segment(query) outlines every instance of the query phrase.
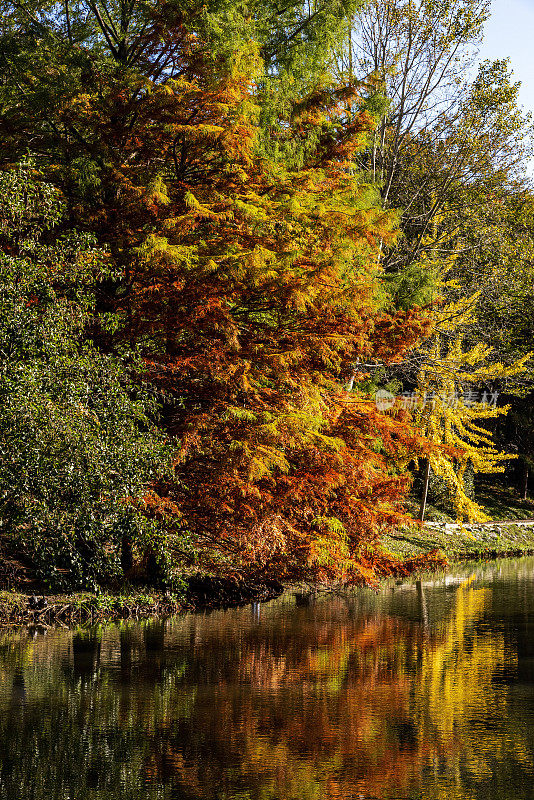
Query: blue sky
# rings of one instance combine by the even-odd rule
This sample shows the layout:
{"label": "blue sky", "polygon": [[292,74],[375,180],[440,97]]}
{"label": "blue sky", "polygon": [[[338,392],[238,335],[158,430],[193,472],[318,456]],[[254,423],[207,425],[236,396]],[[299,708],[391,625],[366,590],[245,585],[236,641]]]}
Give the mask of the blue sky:
{"label": "blue sky", "polygon": [[534,113],[534,0],[492,0],[492,16],[486,26],[484,42],[479,57],[492,59],[509,57],[515,79],[521,81],[520,103],[528,110]]}

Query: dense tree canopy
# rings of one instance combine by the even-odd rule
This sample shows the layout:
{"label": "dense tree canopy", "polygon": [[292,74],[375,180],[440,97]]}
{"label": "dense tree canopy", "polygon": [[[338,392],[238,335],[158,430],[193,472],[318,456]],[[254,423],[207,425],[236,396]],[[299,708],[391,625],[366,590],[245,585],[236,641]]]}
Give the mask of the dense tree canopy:
{"label": "dense tree canopy", "polygon": [[[504,62],[484,63],[469,87],[459,59],[480,36],[488,5],[478,0],[435,2],[296,2],[209,3],[84,0],[60,3],[3,3],[0,27],[0,162],[11,203],[28,203],[25,191],[60,200],[62,207],[38,238],[30,225],[21,234],[11,211],[5,212],[3,287],[19,292],[4,316],[22,315],[30,333],[19,341],[19,360],[29,363],[32,377],[10,377],[11,417],[22,424],[22,398],[51,392],[64,419],[60,440],[82,442],[93,417],[77,416],[78,386],[87,385],[99,423],[84,446],[91,453],[107,431],[98,461],[76,462],[78,473],[103,470],[101,483],[86,482],[87,502],[116,503],[136,522],[116,522],[122,533],[100,547],[128,572],[134,562],[159,561],[158,576],[199,567],[232,574],[321,575],[370,580],[391,562],[379,547],[379,533],[405,519],[403,504],[410,484],[406,466],[419,458],[447,459],[454,473],[462,414],[449,421],[455,435],[434,436],[409,408],[379,409],[373,394],[384,375],[406,391],[435,371],[429,337],[443,337],[443,306],[473,295],[477,269],[485,279],[478,306],[489,320],[499,318],[500,290],[516,263],[511,240],[519,232],[526,242],[521,264],[530,271],[530,194],[519,172],[528,121],[517,109],[517,91]],[[479,352],[488,363],[453,385],[463,392],[494,371],[492,360],[505,362],[500,379],[519,372],[513,365],[528,354],[523,335],[525,316],[509,313],[498,335],[480,337],[473,319],[457,330],[460,362]],[[62,467],[39,473],[53,505],[61,497],[69,462],[50,455]],[[23,192],[11,188],[28,150],[40,171]],[[35,341],[45,314],[51,334],[40,350]],[[529,295],[524,273],[507,291]],[[77,534],[65,534],[66,550],[78,553]],[[76,581],[105,579],[87,572],[79,565]],[[77,363],[70,384],[65,377],[64,361]],[[60,568],[62,556],[50,555],[50,563]],[[379,369],[370,381],[366,364]],[[48,385],[33,379],[44,370]]]}

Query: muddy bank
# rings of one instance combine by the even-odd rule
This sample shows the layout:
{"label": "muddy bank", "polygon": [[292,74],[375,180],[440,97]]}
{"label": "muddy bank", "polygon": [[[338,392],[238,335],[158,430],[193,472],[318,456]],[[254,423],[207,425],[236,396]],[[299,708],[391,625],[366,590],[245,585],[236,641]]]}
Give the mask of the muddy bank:
{"label": "muddy bank", "polygon": [[278,596],[284,591],[284,585],[276,581],[267,580],[249,582],[196,575],[189,579],[185,593],[178,596],[167,593],[150,592],[125,595],[78,593],[66,595],[48,595],[38,592],[28,594],[15,591],[0,591],[0,626],[25,625],[39,627],[88,625],[111,621],[165,617],[185,611],[193,611],[214,608],[229,608],[253,602],[265,602]]}

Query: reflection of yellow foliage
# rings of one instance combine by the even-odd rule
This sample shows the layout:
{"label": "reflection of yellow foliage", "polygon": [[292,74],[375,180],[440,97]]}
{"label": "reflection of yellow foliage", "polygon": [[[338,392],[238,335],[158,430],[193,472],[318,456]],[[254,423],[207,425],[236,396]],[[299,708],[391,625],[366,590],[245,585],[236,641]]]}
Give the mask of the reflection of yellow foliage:
{"label": "reflection of yellow foliage", "polygon": [[[451,609],[440,625],[428,627],[428,618],[441,604],[426,603],[424,583],[382,595],[358,614],[346,599],[334,598],[302,611],[274,603],[263,607],[258,618],[246,610],[189,616],[168,620],[162,633],[161,674],[153,681],[155,652],[147,649],[149,630],[140,625],[104,628],[83,644],[84,664],[91,653],[90,681],[71,681],[63,667],[73,664],[73,632],[57,631],[31,641],[26,633],[0,640],[0,677],[7,687],[3,702],[10,700],[14,676],[22,677],[28,704],[42,701],[60,707],[78,721],[85,711],[110,733],[110,764],[117,758],[113,747],[131,747],[124,770],[133,786],[140,776],[148,787],[163,786],[162,800],[172,796],[213,797],[220,784],[231,797],[295,800],[347,800],[350,796],[417,797],[426,800],[480,800],[481,782],[517,765],[526,772],[534,770],[529,735],[508,712],[508,688],[493,682],[495,675],[515,664],[502,632],[484,624],[492,596],[491,588],[477,588],[473,575],[454,590]],[[132,680],[119,688],[113,676],[133,668]],[[70,729],[50,729],[49,734],[66,738]],[[400,608],[411,608],[410,622],[397,615]],[[412,621],[419,597],[421,622]],[[143,675],[148,664],[150,681],[133,677]],[[3,729],[3,737],[19,734]]]}
{"label": "reflection of yellow foliage", "polygon": [[442,744],[449,743],[455,732],[466,727],[466,721],[484,712],[496,713],[504,707],[505,699],[493,697],[492,677],[496,669],[502,668],[505,660],[504,641],[501,635],[479,634],[474,631],[466,644],[466,629],[482,616],[490,590],[470,588],[471,578],[457,589],[455,610],[447,626],[443,643],[435,649],[424,651],[421,674],[417,682],[417,692],[422,713],[420,722],[432,720],[432,726]]}
{"label": "reflection of yellow foliage", "polygon": [[502,762],[512,757],[531,770],[533,765],[526,741],[512,731],[506,739],[496,733],[507,713],[507,690],[493,684],[494,675],[504,668],[510,657],[501,633],[476,625],[482,618],[491,596],[491,590],[472,588],[473,576],[458,587],[453,611],[446,625],[443,643],[424,652],[421,672],[416,683],[415,708],[421,740],[431,746],[429,756],[430,764],[439,755],[445,762],[446,768],[441,767],[439,779],[423,790],[422,798],[461,800],[468,798],[461,776],[462,772],[469,774],[473,783],[491,777],[495,769],[495,761]]}

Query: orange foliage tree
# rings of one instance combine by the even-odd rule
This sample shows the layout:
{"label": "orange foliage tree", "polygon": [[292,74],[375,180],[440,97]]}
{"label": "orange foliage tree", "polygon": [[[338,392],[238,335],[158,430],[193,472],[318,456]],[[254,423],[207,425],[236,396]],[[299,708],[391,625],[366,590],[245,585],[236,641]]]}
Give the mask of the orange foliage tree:
{"label": "orange foliage tree", "polygon": [[[237,24],[234,43],[215,48],[201,11],[190,19],[172,3],[134,3],[113,26],[90,2],[94,17],[83,47],[73,43],[73,20],[62,43],[56,23],[43,55],[61,59],[61,69],[52,70],[44,57],[32,61],[33,77],[24,83],[24,61],[18,81],[27,87],[23,101],[13,99],[5,125],[9,140],[25,119],[19,104],[35,101],[31,139],[41,151],[55,153],[49,170],[69,197],[72,217],[95,230],[108,247],[120,277],[99,306],[123,314],[121,336],[140,349],[147,365],[146,379],[163,392],[165,428],[177,443],[173,475],[164,477],[145,495],[146,510],[163,520],[179,561],[183,531],[188,531],[205,564],[214,570],[372,579],[380,560],[376,546],[381,529],[399,523],[408,479],[394,466],[425,447],[401,412],[383,414],[363,391],[344,391],[343,382],[359,360],[394,362],[427,330],[421,310],[389,311],[382,298],[379,247],[395,239],[395,214],[381,210],[377,191],[357,174],[354,161],[374,123],[357,99],[355,87],[323,83],[279,111],[267,132],[260,122],[262,64],[255,44]],[[79,42],[90,15],[75,23]],[[47,96],[44,116],[36,107]]]}
{"label": "orange foliage tree", "polygon": [[[145,217],[145,236],[131,263],[131,290],[128,304],[129,334],[142,345],[151,380],[169,397],[168,428],[178,444],[172,479],[161,481],[147,497],[147,505],[175,528],[186,527],[212,568],[291,576],[315,575],[372,579],[379,560],[375,546],[380,529],[400,522],[407,479],[395,472],[394,462],[422,446],[406,420],[378,412],[371,397],[343,390],[342,378],[359,359],[395,360],[419,338],[427,325],[418,310],[388,314],[380,305],[379,243],[395,237],[395,218],[380,208],[375,191],[354,174],[354,159],[373,123],[364,110],[349,115],[346,110],[355,95],[352,87],[325,87],[306,99],[271,131],[272,140],[266,143],[257,121],[259,96],[253,78],[258,65],[253,47],[234,53],[228,70],[169,82],[153,92],[163,96],[165,148],[172,150],[172,166],[143,189],[151,218]],[[303,158],[298,168],[289,168],[282,153],[299,148]]]}

